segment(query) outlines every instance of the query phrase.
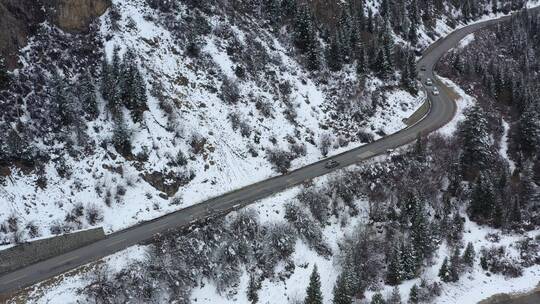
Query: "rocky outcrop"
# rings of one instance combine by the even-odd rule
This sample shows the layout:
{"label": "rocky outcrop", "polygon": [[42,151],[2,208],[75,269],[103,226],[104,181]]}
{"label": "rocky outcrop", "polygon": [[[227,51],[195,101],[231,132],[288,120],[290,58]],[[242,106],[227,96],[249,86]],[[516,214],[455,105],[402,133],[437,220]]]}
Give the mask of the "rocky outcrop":
{"label": "rocky outcrop", "polygon": [[49,20],[63,30],[74,33],[87,31],[92,21],[97,17],[103,14],[111,4],[110,0],[0,0],[0,55],[6,58],[7,64],[9,68],[14,68],[17,63],[17,54],[19,49],[27,44],[29,38],[35,31],[39,24],[46,20]]}
{"label": "rocky outcrop", "polygon": [[88,30],[89,24],[97,17],[101,16],[107,9],[111,5],[110,0],[48,0],[50,3],[52,21],[63,30],[71,32],[79,32]]}
{"label": "rocky outcrop", "polygon": [[26,45],[28,37],[34,32],[38,24],[45,20],[45,15],[41,9],[41,5],[35,4],[39,1],[33,0],[0,0],[0,55],[6,58],[8,67],[12,68],[16,66],[16,56],[20,48]]}

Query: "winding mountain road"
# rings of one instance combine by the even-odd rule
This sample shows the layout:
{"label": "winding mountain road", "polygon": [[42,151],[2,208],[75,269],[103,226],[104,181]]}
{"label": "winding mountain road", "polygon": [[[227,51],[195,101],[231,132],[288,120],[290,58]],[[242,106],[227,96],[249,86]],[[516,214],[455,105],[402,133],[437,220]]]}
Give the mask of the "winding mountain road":
{"label": "winding mountain road", "polygon": [[312,179],[385,153],[390,149],[396,148],[407,144],[415,140],[419,134],[428,134],[447,124],[454,116],[456,109],[456,105],[447,92],[451,89],[443,88],[444,84],[436,80],[434,72],[435,65],[444,54],[455,46],[465,37],[469,34],[491,25],[508,20],[509,16],[473,24],[457,30],[430,46],[418,63],[418,67],[425,67],[426,71],[419,71],[423,76],[422,82],[425,83],[425,78],[432,78],[440,89],[440,95],[435,96],[431,93],[432,87],[426,87],[431,103],[430,111],[422,120],[412,126],[374,142],[332,157],[335,161],[339,162],[339,166],[329,169],[324,166],[329,159],[320,161],[291,172],[286,175],[271,178],[161,217],[109,235],[105,239],[66,253],[0,276],[0,295],[12,293],[22,288],[47,279],[114,253],[131,246],[149,241],[157,234],[187,226],[206,217],[231,211],[253,203],[261,199]]}

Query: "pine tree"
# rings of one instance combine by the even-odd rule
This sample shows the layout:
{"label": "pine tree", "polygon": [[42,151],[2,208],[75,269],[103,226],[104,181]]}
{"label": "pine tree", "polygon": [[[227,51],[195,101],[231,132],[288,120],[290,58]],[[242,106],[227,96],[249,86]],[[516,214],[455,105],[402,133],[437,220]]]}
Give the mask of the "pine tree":
{"label": "pine tree", "polygon": [[464,0],[466,1],[463,1],[461,8],[463,18],[465,21],[469,21],[471,17],[471,5],[469,0]]}
{"label": "pine tree", "polygon": [[251,275],[250,278],[249,284],[247,290],[247,297],[251,304],[255,304],[259,301],[258,290],[260,288],[260,284],[255,277],[256,276]]}
{"label": "pine tree", "polygon": [[521,224],[522,220],[521,211],[520,201],[518,197],[515,197],[513,200],[512,208],[509,215],[509,219],[512,224],[517,225]]}
{"label": "pine tree", "polygon": [[268,0],[264,2],[266,6],[265,9],[266,15],[269,21],[270,26],[275,30],[279,27],[279,25],[281,17],[281,10],[280,1],[276,0]]}
{"label": "pine tree", "polygon": [[401,295],[398,287],[397,286],[392,289],[392,292],[389,299],[387,300],[387,304],[402,304]]}
{"label": "pine tree", "polygon": [[467,245],[462,257],[463,264],[470,267],[474,266],[475,256],[476,255],[473,244],[470,241]]}
{"label": "pine tree", "polygon": [[120,83],[121,98],[124,104],[131,112],[132,118],[134,122],[141,122],[143,113],[147,107],[146,84],[138,67],[136,62],[135,53],[129,48],[124,57],[122,64],[122,79]]}
{"label": "pine tree", "polygon": [[486,174],[482,172],[477,179],[475,184],[471,195],[470,210],[471,218],[475,220],[483,219],[484,220],[490,219],[494,205],[495,201],[493,187],[491,183]]}
{"label": "pine tree", "polygon": [[100,89],[102,97],[106,100],[109,100],[111,90],[112,82],[110,70],[110,64],[109,64],[106,56],[104,56],[101,66],[101,71],[100,80],[101,84]]}
{"label": "pine tree", "polygon": [[415,23],[411,23],[407,36],[408,39],[413,47],[417,45],[418,41],[418,25]]}
{"label": "pine tree", "polygon": [[409,295],[409,299],[408,303],[412,304],[416,304],[419,303],[419,290],[417,285],[415,284],[411,287]]}
{"label": "pine tree", "polygon": [[375,293],[372,297],[370,304],[386,304],[386,303],[381,293],[379,292],[377,293]]}
{"label": "pine tree", "polygon": [[400,247],[401,260],[402,270],[402,279],[407,280],[415,278],[417,275],[419,267],[414,249],[412,246],[402,241]]}
{"label": "pine tree", "polygon": [[321,61],[318,44],[315,44],[308,50],[306,59],[307,63],[306,64],[307,68],[311,71],[315,71],[319,70],[321,65]]}
{"label": "pine tree", "polygon": [[25,141],[23,137],[16,129],[10,128],[6,135],[5,142],[6,149],[5,154],[6,159],[16,160],[20,159],[27,153],[27,149],[28,145]]}
{"label": "pine tree", "polygon": [[112,141],[118,153],[124,156],[130,156],[132,152],[131,137],[131,133],[130,133],[121,116],[121,115],[114,117],[114,125]]}
{"label": "pine tree", "polygon": [[461,263],[460,252],[458,247],[456,247],[450,259],[450,264],[449,268],[450,280],[453,282],[458,282],[461,271]]}
{"label": "pine tree", "polygon": [[380,15],[386,20],[390,20],[390,11],[391,13],[390,6],[390,1],[388,0],[383,0],[381,1],[380,10]]}
{"label": "pine tree", "polygon": [[313,269],[313,271],[310,277],[310,281],[308,286],[307,289],[307,295],[305,299],[304,304],[321,304],[323,303],[323,299],[321,289],[320,277],[317,268],[316,264]]}
{"label": "pine tree", "polygon": [[334,287],[333,295],[334,294],[333,300],[333,304],[351,304],[352,300],[350,288],[347,278],[347,277],[343,272],[338,278]]}
{"label": "pine tree", "polygon": [[429,225],[429,222],[424,207],[424,203],[418,203],[412,219],[412,226],[411,237],[413,246],[415,251],[417,255],[418,264],[421,264],[423,260],[431,256],[434,249],[433,243],[433,239]]}
{"label": "pine tree", "polygon": [[369,9],[368,7],[368,14],[366,23],[366,30],[370,33],[374,33],[374,26],[375,28],[374,21],[373,12],[370,7]]}
{"label": "pine tree", "polygon": [[500,228],[504,226],[505,224],[503,207],[502,203],[499,198],[495,203],[493,214],[493,227],[496,228]]}
{"label": "pine tree", "polygon": [[356,68],[357,76],[359,77],[363,77],[368,72],[367,65],[366,53],[363,44],[359,43],[358,47],[357,48]]}
{"label": "pine tree", "polygon": [[52,76],[52,87],[51,92],[52,112],[56,121],[55,123],[57,128],[63,126],[68,126],[72,124],[74,119],[73,114],[73,109],[70,98],[67,88],[68,86],[66,81],[55,69]]}
{"label": "pine tree", "polygon": [[540,109],[532,102],[528,102],[519,120],[519,143],[521,150],[527,157],[532,155],[537,152],[540,147]]}
{"label": "pine tree", "polygon": [[294,40],[297,47],[302,53],[306,53],[312,46],[311,44],[313,40],[312,37],[312,19],[310,11],[307,5],[302,5],[298,10],[293,25],[294,25],[293,32]]}
{"label": "pine tree", "polygon": [[447,241],[448,241],[450,245],[454,245],[455,246],[460,245],[463,237],[463,233],[464,225],[462,218],[459,212],[455,212],[452,218],[451,225],[449,228],[447,236]]}
{"label": "pine tree", "polygon": [[443,282],[449,282],[451,281],[451,277],[448,264],[448,259],[446,256],[445,259],[444,259],[440,269],[438,275]]}
{"label": "pine tree", "polygon": [[474,105],[466,114],[466,117],[463,123],[460,127],[460,131],[459,133],[463,148],[460,157],[460,163],[464,177],[475,177],[479,171],[481,171],[490,167],[492,158],[491,153],[491,145],[486,118],[481,109],[478,105]]}
{"label": "pine tree", "polygon": [[338,37],[333,37],[329,46],[327,49],[327,54],[326,59],[328,66],[331,71],[337,71],[341,70],[342,66],[341,52],[339,42],[337,38]]}
{"label": "pine tree", "polygon": [[387,269],[386,278],[386,283],[389,285],[394,286],[400,284],[402,277],[403,267],[401,263],[401,259],[399,250],[395,247],[391,252],[388,260],[389,262]]}
{"label": "pine tree", "polygon": [[492,3],[491,8],[493,14],[496,14],[498,11],[498,0],[492,0],[491,3]]}
{"label": "pine tree", "polygon": [[2,57],[0,57],[0,90],[4,89],[4,88],[8,87],[10,79],[10,76],[7,67],[5,63],[5,59]]}
{"label": "pine tree", "polygon": [[85,112],[87,117],[92,120],[98,116],[99,112],[98,106],[97,102],[96,91],[91,74],[87,70],[82,76],[80,80],[79,89],[79,97],[82,107],[83,111]]}

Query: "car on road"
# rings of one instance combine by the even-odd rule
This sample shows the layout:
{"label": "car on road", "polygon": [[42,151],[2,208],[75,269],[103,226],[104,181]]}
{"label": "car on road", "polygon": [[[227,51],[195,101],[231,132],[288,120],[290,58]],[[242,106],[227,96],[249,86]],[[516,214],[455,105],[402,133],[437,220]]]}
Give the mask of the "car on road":
{"label": "car on road", "polygon": [[439,90],[436,88],[434,88],[432,92],[434,96],[435,94],[436,96],[440,94]]}
{"label": "car on road", "polygon": [[427,86],[432,86],[433,84],[433,82],[431,78],[427,78],[426,83]]}
{"label": "car on road", "polygon": [[395,149],[389,148],[391,149],[387,149],[386,152],[386,153],[391,154],[395,152]]}
{"label": "car on road", "polygon": [[421,69],[421,71],[426,71],[427,70],[426,66],[422,66]]}
{"label": "car on road", "polygon": [[337,167],[338,165],[339,167],[339,162],[338,162],[334,160],[329,160],[329,161],[325,163],[325,168],[328,169],[332,169]]}

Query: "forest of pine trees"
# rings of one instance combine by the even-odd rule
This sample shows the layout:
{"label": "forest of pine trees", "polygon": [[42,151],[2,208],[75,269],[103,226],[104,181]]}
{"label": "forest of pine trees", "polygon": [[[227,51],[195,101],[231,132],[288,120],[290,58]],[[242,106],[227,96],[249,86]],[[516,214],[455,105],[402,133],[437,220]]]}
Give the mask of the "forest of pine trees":
{"label": "forest of pine trees", "polygon": [[[538,175],[534,173],[540,162],[540,118],[538,109],[540,97],[540,92],[537,85],[540,81],[538,74],[530,72],[538,68],[537,54],[540,50],[539,38],[540,28],[540,17],[524,12],[515,17],[511,21],[496,28],[483,31],[471,46],[459,52],[452,52],[444,61],[458,73],[454,77],[458,83],[474,84],[475,90],[479,102],[466,113],[465,118],[459,129],[458,139],[462,147],[459,161],[460,173],[458,179],[463,178],[471,182],[471,197],[469,212],[472,219],[498,227],[514,227],[524,220],[540,223],[538,206],[540,199],[537,192]],[[509,146],[508,153],[516,167],[513,172],[508,168],[505,161],[500,159],[498,147],[504,144]],[[502,118],[509,124],[508,143],[497,143],[496,139],[501,137]]]}

